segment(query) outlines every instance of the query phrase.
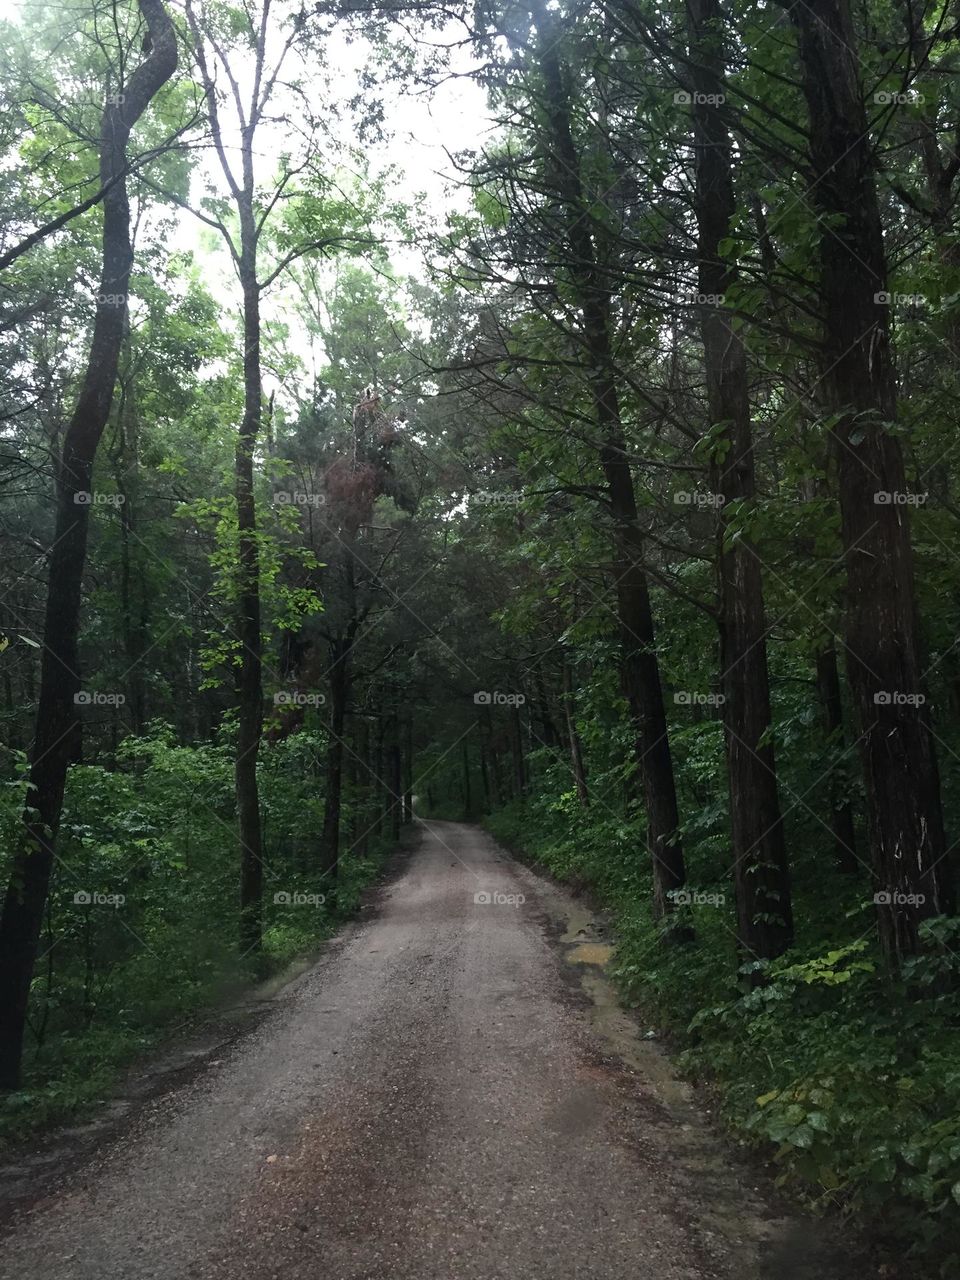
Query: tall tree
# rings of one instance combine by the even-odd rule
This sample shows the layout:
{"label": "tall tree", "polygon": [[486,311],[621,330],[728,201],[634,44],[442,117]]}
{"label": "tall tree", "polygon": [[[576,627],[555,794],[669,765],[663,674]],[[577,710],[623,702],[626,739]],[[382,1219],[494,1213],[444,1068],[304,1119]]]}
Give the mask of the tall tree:
{"label": "tall tree", "polygon": [[902,448],[895,432],[898,413],[896,379],[890,340],[887,269],[873,155],[860,78],[857,35],[847,0],[817,0],[791,9],[809,118],[809,144],[813,175],[809,197],[820,216],[820,289],[823,321],[825,377],[834,417],[831,431],[837,461],[847,584],[846,661],[858,719],[866,795],[869,837],[878,901],[880,941],[892,962],[919,949],[919,922],[953,906],[953,883],[944,836],[937,763],[925,702],[916,610],[913,561],[907,508],[899,500],[908,490]]}
{"label": "tall tree", "polygon": [[[186,12],[207,107],[210,133],[233,208],[233,218],[223,206],[215,217],[200,211],[199,216],[219,231],[230,253],[241,292],[243,351],[243,413],[236,437],[235,490],[239,551],[237,571],[235,681],[237,717],[235,776],[240,854],[239,946],[244,953],[260,950],[262,929],[263,845],[257,770],[263,727],[263,668],[260,576],[255,489],[255,453],[263,425],[261,302],[263,294],[295,260],[343,241],[343,229],[328,221],[329,210],[320,194],[325,187],[314,117],[308,121],[301,156],[281,155],[279,169],[266,182],[257,175],[256,144],[276,124],[277,98],[286,85],[281,76],[292,52],[308,38],[303,9],[262,0],[259,5],[228,13],[215,2],[187,3]],[[292,225],[273,227],[298,195]],[[229,36],[234,19],[241,23],[243,43],[230,43]],[[265,263],[263,249],[272,231],[277,250]]]}
{"label": "tall tree", "polygon": [[694,130],[699,308],[710,424],[708,433],[713,491],[719,498],[717,565],[719,581],[723,715],[728,766],[734,883],[736,890],[739,944],[748,955],[769,959],[781,953],[792,941],[790,886],[773,751],[762,571],[758,553],[746,528],[757,496],[746,354],[742,337],[724,300],[737,278],[736,266],[722,258],[723,245],[730,240],[736,208],[730,137],[725,117],[724,26],[718,0],[687,0]]}
{"label": "tall tree", "polygon": [[87,545],[94,458],[111,409],[125,327],[133,256],[127,183],[127,148],[132,128],[177,68],[176,32],[162,0],[139,0],[139,9],[148,27],[150,52],[107,97],[101,120],[99,147],[103,221],[100,284],[88,359],[81,390],[64,437],[58,468],[55,537],[49,551],[48,587],[37,721],[32,753],[31,787],[24,842],[17,850],[0,920],[0,1087],[15,1088],[19,1078],[28,997],[56,846],[67,769],[78,750],[79,725],[74,697],[80,690],[77,655],[82,583]]}

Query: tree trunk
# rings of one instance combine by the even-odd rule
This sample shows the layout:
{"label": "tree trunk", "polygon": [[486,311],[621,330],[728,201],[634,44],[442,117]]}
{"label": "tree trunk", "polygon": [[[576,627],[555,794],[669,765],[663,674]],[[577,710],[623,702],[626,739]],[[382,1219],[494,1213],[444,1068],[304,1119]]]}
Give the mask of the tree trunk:
{"label": "tree trunk", "polygon": [[32,757],[30,808],[25,814],[24,844],[16,851],[0,923],[0,1088],[18,1087],[29,992],[53,861],[67,770],[77,745],[78,725],[73,697],[80,689],[77,658],[82,580],[86,553],[90,507],[77,496],[91,493],[94,458],[111,408],[124,332],[132,260],[129,206],[124,173],[130,130],[177,67],[176,33],[161,0],[140,0],[140,9],[152,38],[152,52],[134,71],[122,92],[104,107],[100,135],[100,185],[110,185],[103,198],[102,270],[91,345],[80,395],[65,435],[57,479],[56,530],[50,552],[39,704]]}
{"label": "tree trunk", "polygon": [[483,707],[480,720],[481,733],[486,735],[492,776],[494,805],[498,807],[506,803],[507,795],[504,784],[502,767],[498,747],[494,737],[492,718],[489,707]]}
{"label": "tree trunk", "polygon": [[404,720],[403,780],[403,821],[407,824],[413,821],[413,782],[414,760],[413,727],[413,720],[411,715],[407,715]]}
{"label": "tree trunk", "polygon": [[260,360],[260,292],[256,277],[255,236],[252,209],[241,209],[241,236],[243,248],[239,267],[243,294],[244,360],[244,412],[236,448],[235,471],[239,547],[238,632],[240,659],[236,682],[238,728],[235,775],[240,851],[239,937],[241,954],[259,951],[262,939],[263,852],[257,769],[263,722],[260,583],[254,482],[254,453],[262,416],[262,390]]}
{"label": "tree trunk", "polygon": [[120,602],[126,663],[127,700],[131,727],[135,735],[142,734],[146,721],[145,685],[141,661],[147,646],[147,593],[140,575],[136,571],[133,541],[135,534],[137,505],[139,498],[137,458],[136,382],[131,375],[124,389],[118,415],[118,441],[114,464],[114,472],[118,494],[122,497],[118,512],[120,528]]}
{"label": "tree trunk", "polygon": [[402,770],[399,714],[394,712],[391,719],[391,731],[389,751],[389,760],[390,770],[388,782],[391,820],[390,825],[391,838],[395,842],[399,840],[401,827],[402,807]]}
{"label": "tree trunk", "polygon": [[370,831],[379,839],[382,833],[386,790],[384,778],[385,753],[384,748],[385,726],[384,716],[380,714],[377,719],[376,740],[373,763],[373,779],[371,791],[371,803],[373,818]]}
{"label": "tree trunk", "polygon": [[[852,808],[849,799],[844,793],[845,774],[839,775],[835,769],[829,776],[830,814],[829,824],[834,840],[835,856],[838,868],[846,874],[855,875],[861,868],[856,852],[856,839]],[[832,644],[827,644],[816,653],[816,685],[822,708],[827,739],[832,749],[843,747],[844,737],[841,690],[836,651]]]}
{"label": "tree trunk", "polygon": [[719,0],[687,0],[694,125],[698,238],[698,279],[712,450],[711,483],[718,502],[718,560],[724,736],[727,756],[734,883],[737,911],[739,948],[746,958],[774,958],[790,945],[793,935],[790,884],[774,760],[761,565],[751,540],[732,528],[755,500],[755,476],[746,355],[743,343],[721,299],[736,280],[736,270],[722,260],[721,243],[730,236],[735,207],[730,139],[722,107],[724,86],[723,29]]}
{"label": "tree trunk", "polygon": [[491,809],[491,797],[489,771],[486,745],[481,738],[479,745],[479,758],[483,799],[483,813],[489,813]]}
{"label": "tree trunk", "polygon": [[831,432],[838,463],[842,535],[847,574],[846,663],[856,712],[865,784],[869,842],[877,895],[879,934],[884,953],[892,964],[918,951],[920,921],[953,908],[953,878],[945,849],[938,770],[922,689],[912,556],[907,509],[890,496],[907,491],[901,443],[887,428],[897,417],[895,377],[890,348],[885,256],[869,135],[859,79],[856,35],[846,0],[813,0],[789,11],[797,31],[814,174],[811,195],[825,227],[820,240],[820,286],[828,396],[837,418]]}
{"label": "tree trunk", "polygon": [[359,758],[357,772],[356,817],[352,839],[352,852],[362,858],[367,854],[370,823],[370,777],[371,773],[370,744],[370,726],[365,715],[357,715],[357,754]]}
{"label": "tree trunk", "polygon": [[331,700],[328,730],[329,734],[326,763],[326,783],[324,817],[321,843],[323,852],[323,876],[331,892],[337,881],[340,844],[344,743],[343,739],[349,690],[350,658],[353,647],[353,632],[345,636],[338,636],[331,640],[329,648],[331,664],[329,673]]}
{"label": "tree trunk", "polygon": [[685,884],[685,865],[679,833],[678,807],[647,580],[642,564],[643,547],[630,464],[626,453],[612,350],[609,308],[609,273],[601,268],[591,230],[590,202],[584,195],[570,117],[570,106],[557,53],[557,31],[544,9],[535,12],[545,90],[545,110],[556,167],[552,181],[564,204],[570,269],[576,285],[582,318],[582,341],[589,359],[589,378],[597,423],[603,436],[600,458],[613,525],[615,591],[621,642],[621,681],[635,730],[635,756],[646,808],[647,841],[652,863],[654,914],[662,918],[672,910],[671,892]]}
{"label": "tree trunk", "polygon": [[470,821],[472,805],[472,795],[470,765],[468,745],[465,737],[461,744],[461,784],[463,811],[463,820]]}
{"label": "tree trunk", "polygon": [[509,712],[509,735],[511,752],[514,793],[516,797],[522,799],[526,792],[527,787],[526,770],[523,750],[522,725],[519,708],[512,705]]}
{"label": "tree trunk", "polygon": [[557,748],[560,740],[550,712],[550,706],[540,662],[534,666],[532,674],[535,697],[536,712],[541,724],[542,734],[540,744],[551,749]]}
{"label": "tree trunk", "polygon": [[571,767],[578,799],[582,807],[587,808],[590,803],[581,743],[574,716],[574,700],[571,669],[565,655],[562,661],[562,677],[563,707],[571,760]]}

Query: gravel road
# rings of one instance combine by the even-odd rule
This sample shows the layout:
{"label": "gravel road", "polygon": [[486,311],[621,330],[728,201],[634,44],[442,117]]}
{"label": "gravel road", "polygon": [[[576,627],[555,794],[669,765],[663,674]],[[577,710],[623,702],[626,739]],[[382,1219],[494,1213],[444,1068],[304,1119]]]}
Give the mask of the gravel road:
{"label": "gravel road", "polygon": [[566,895],[510,858],[476,827],[434,822],[421,824],[418,845],[369,911],[330,945],[317,965],[282,990],[268,1016],[185,1085],[165,1093],[120,1137],[110,1141],[23,1214],[0,1248],[0,1274],[25,1280],[172,1280],[189,1276],[225,1280],[685,1280],[835,1279],[842,1274],[820,1227],[783,1214],[757,1174],[726,1154],[711,1125],[656,1045],[613,1002],[601,968],[607,952],[600,923]]}

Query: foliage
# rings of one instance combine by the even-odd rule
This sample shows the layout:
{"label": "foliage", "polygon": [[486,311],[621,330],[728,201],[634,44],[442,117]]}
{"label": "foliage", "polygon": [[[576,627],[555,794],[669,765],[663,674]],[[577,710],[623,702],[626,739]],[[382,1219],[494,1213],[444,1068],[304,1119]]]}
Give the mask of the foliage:
{"label": "foliage", "polygon": [[[232,762],[229,733],[214,744],[177,745],[169,726],[154,722],[144,736],[126,738],[117,753],[116,768],[79,764],[70,771],[57,872],[50,896],[43,947],[46,954],[37,967],[30,1013],[34,1038],[22,1091],[5,1096],[0,1118],[0,1139],[20,1138],[34,1128],[71,1115],[103,1096],[119,1067],[183,1025],[207,1005],[219,1005],[242,986],[281,969],[304,950],[314,948],[356,908],[360,892],[376,873],[390,844],[376,844],[365,858],[344,857],[335,904],[317,902],[327,887],[310,833],[318,831],[322,815],[315,788],[316,760],[324,745],[322,733],[308,730],[288,737],[263,759],[260,772],[269,865],[263,956],[235,955],[236,884]],[[12,794],[4,801],[4,822],[15,823],[20,797]]]}

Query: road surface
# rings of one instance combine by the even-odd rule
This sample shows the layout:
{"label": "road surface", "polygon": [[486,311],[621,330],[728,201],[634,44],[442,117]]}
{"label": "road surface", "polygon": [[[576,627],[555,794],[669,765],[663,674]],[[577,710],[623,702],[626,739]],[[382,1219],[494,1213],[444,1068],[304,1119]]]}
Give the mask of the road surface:
{"label": "road surface", "polygon": [[421,823],[418,844],[370,910],[327,948],[319,963],[281,991],[267,1017],[186,1084],[165,1093],[134,1123],[22,1213],[0,1247],[0,1274],[26,1280],[269,1280],[735,1280],[840,1280],[822,1228],[785,1216],[768,1197],[763,1178],[726,1154],[710,1122],[654,1043],[613,1002],[601,969],[608,952],[600,924],[567,895],[514,861],[475,826]]}

